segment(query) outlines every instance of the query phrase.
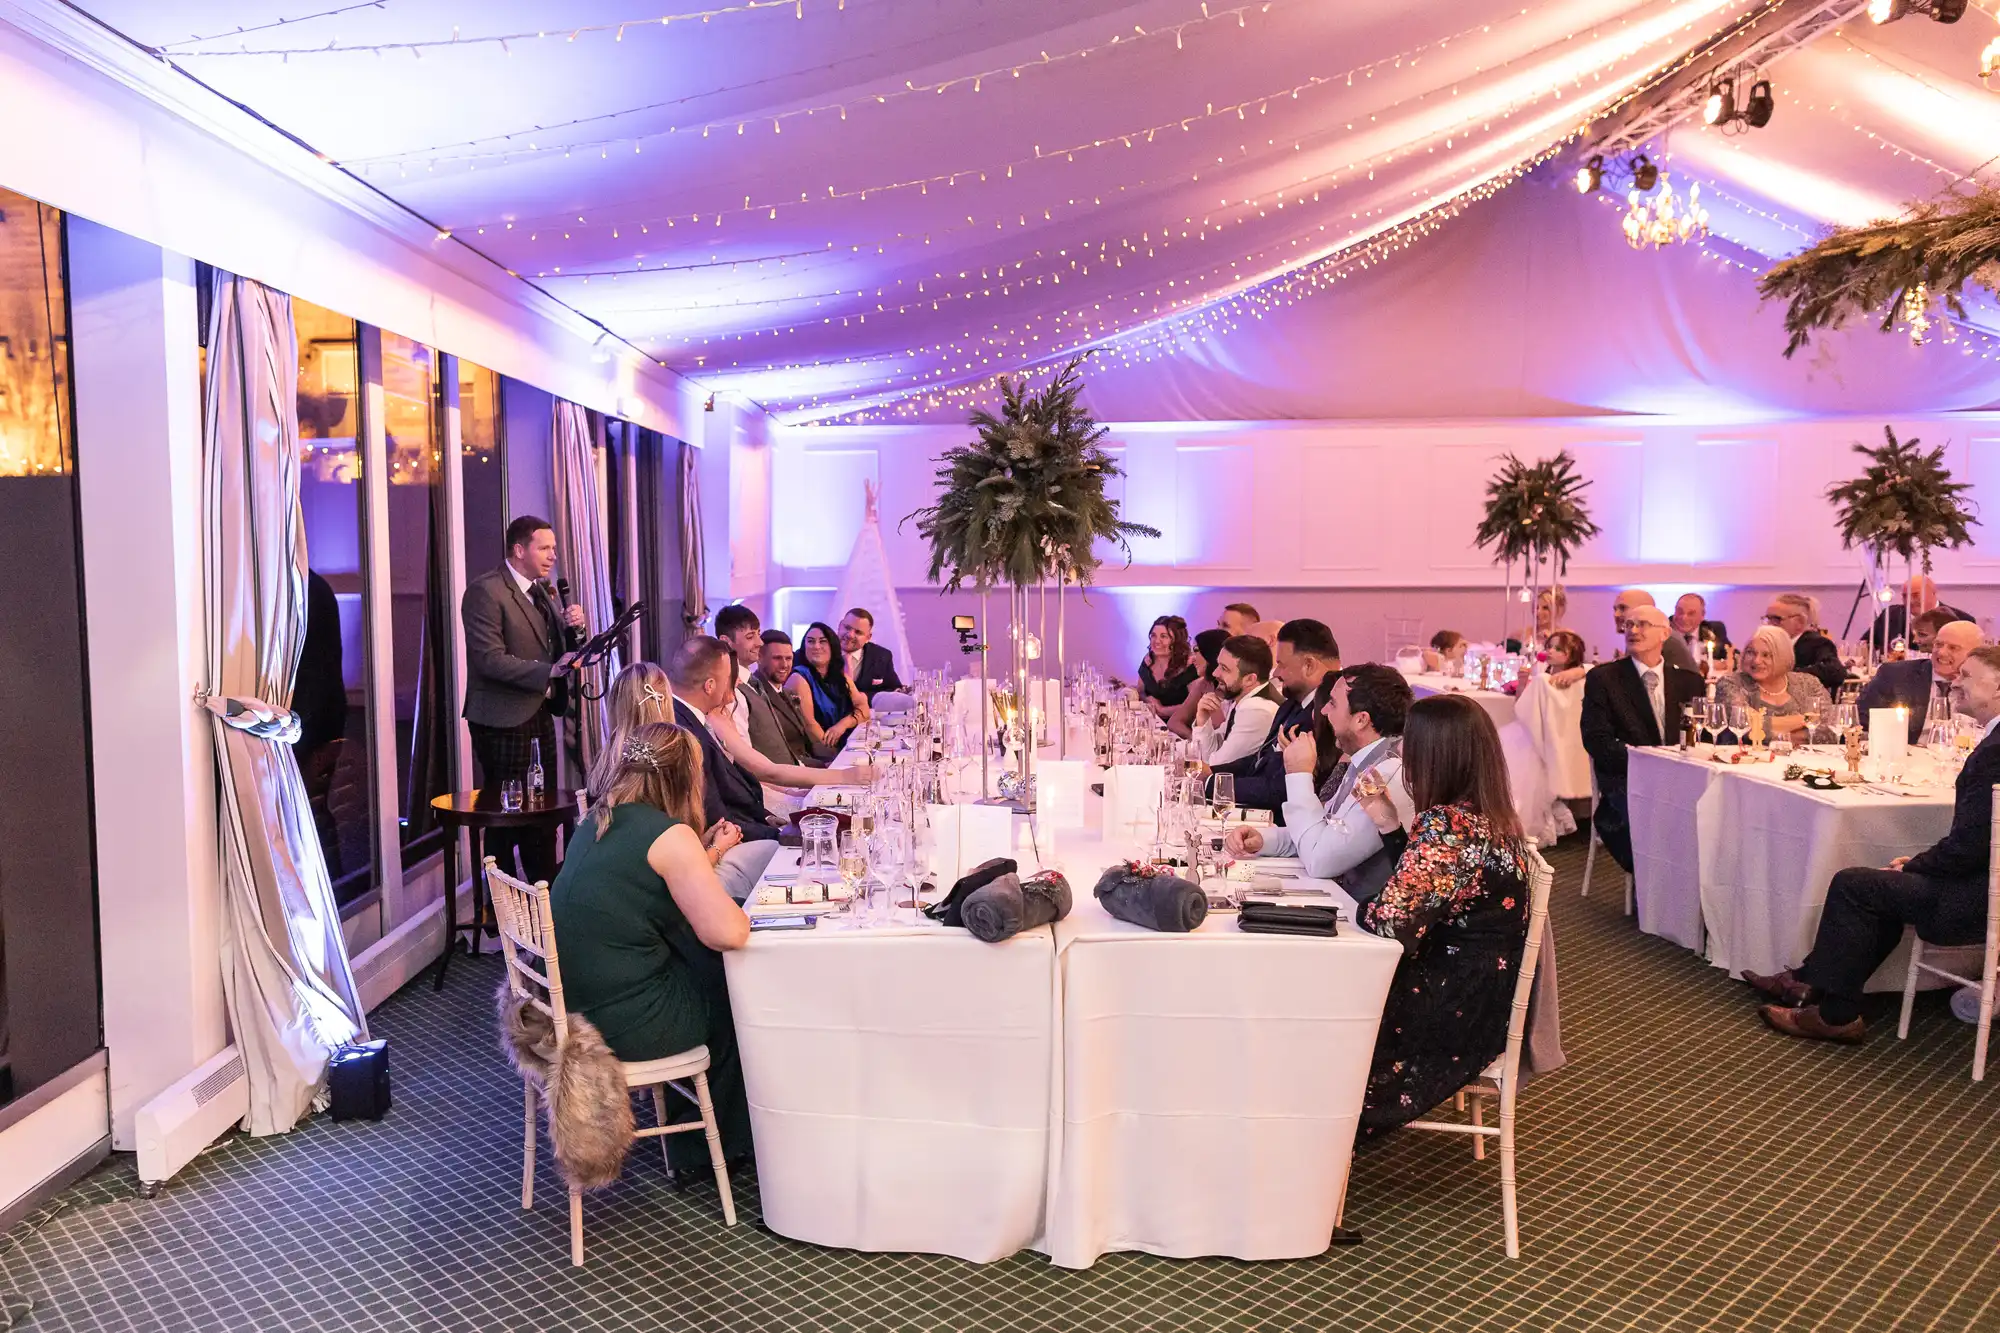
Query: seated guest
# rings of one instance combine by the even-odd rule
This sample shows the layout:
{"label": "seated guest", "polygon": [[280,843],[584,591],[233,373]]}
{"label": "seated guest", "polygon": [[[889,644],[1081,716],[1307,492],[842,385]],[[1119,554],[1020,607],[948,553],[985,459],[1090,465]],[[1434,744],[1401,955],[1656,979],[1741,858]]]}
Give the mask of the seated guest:
{"label": "seated guest", "polygon": [[1585,677],[1580,729],[1584,749],[1590,756],[1598,787],[1598,802],[1592,818],[1597,835],[1618,865],[1630,874],[1632,861],[1627,803],[1627,750],[1633,746],[1659,746],[1679,736],[1687,703],[1706,692],[1699,674],[1665,663],[1664,646],[1670,636],[1668,618],[1656,606],[1640,604],[1624,617],[1626,657],[1592,668]]}
{"label": "seated guest", "polygon": [[1764,735],[1767,740],[1782,736],[1798,741],[1806,741],[1807,716],[1822,717],[1831,702],[1824,687],[1815,677],[1795,669],[1791,642],[1779,628],[1765,624],[1752,632],[1741,653],[1741,670],[1722,676],[1716,684],[1715,700],[1729,706],[1741,706],[1765,716]]}
{"label": "seated guest", "polygon": [[1282,812],[1288,796],[1284,750],[1300,730],[1310,734],[1340,671],[1339,646],[1330,628],[1320,621],[1304,618],[1285,622],[1278,630],[1272,670],[1273,682],[1283,694],[1270,734],[1254,754],[1214,767],[1216,771],[1233,773],[1237,807]]}
{"label": "seated guest", "polygon": [[1452,673],[1454,665],[1462,664],[1471,645],[1460,632],[1449,630],[1440,630],[1432,636],[1428,647],[1423,654],[1423,664],[1426,671]]}
{"label": "seated guest", "polygon": [[873,641],[874,617],[868,609],[857,607],[849,610],[839,623],[838,629],[845,673],[852,687],[873,705],[878,696],[886,694],[897,696],[887,701],[890,711],[900,711],[894,704],[906,709],[912,702],[903,692],[905,687],[898,677],[892,651]]}
{"label": "seated guest", "polygon": [[[758,661],[762,644],[761,625],[756,612],[747,606],[732,604],[719,609],[714,618],[715,637],[730,650],[737,664],[739,678],[753,669]],[[738,732],[749,735],[749,705],[747,700],[739,697],[732,707]]]}
{"label": "seated guest", "polygon": [[[1234,856],[1298,856],[1308,876],[1335,879],[1358,903],[1374,898],[1395,868],[1413,812],[1401,779],[1400,739],[1413,694],[1407,680],[1393,668],[1371,663],[1345,669],[1334,679],[1323,711],[1345,766],[1330,799],[1320,800],[1313,780],[1319,757],[1313,732],[1300,730],[1284,748],[1285,822],[1267,830],[1244,826],[1230,829],[1225,846]],[[1397,829],[1384,833],[1360,806],[1355,792],[1361,778],[1370,775],[1386,785],[1400,819]]]}
{"label": "seated guest", "polygon": [[1970,654],[1982,645],[1982,636],[1977,626],[1967,621],[1949,621],[1937,630],[1929,657],[1884,663],[1860,692],[1857,709],[1864,726],[1870,710],[1903,706],[1909,713],[1909,738],[1912,745],[1920,740],[1934,699],[1948,696]]}
{"label": "seated guest", "polygon": [[[1643,589],[1634,588],[1621,591],[1613,602],[1614,628],[1622,636],[1632,614],[1642,607],[1657,609],[1656,601],[1651,593]],[[1662,649],[1666,663],[1690,671],[1699,671],[1695,653],[1685,642],[1670,633]],[[1662,612],[1662,621],[1667,619]]]}
{"label": "seated guest", "polygon": [[1284,622],[1273,620],[1264,620],[1254,623],[1248,633],[1262,640],[1275,652],[1278,633]]}
{"label": "seated guest", "polygon": [[864,785],[872,781],[876,771],[867,767],[829,768],[775,761],[763,754],[735,724],[736,706],[750,707],[740,687],[740,676],[731,660],[728,694],[703,716],[708,729],[734,763],[764,787],[765,808],[794,815],[799,807],[801,790],[822,785]]}
{"label": "seated guest", "polygon": [[1979,647],[1961,665],[1954,690],[1958,710],[1971,716],[1985,731],[1957,777],[1955,809],[1949,831],[1936,844],[1914,856],[1895,858],[1886,869],[1848,868],[1833,876],[1811,950],[1799,967],[1768,976],[1744,972],[1744,980],[1773,1000],[1759,1011],[1770,1026],[1788,1035],[1855,1043],[1867,1034],[1859,1007],[1865,982],[1899,945],[1909,925],[1928,943],[1944,946],[1977,944],[1985,939],[1993,789],[2000,780],[2000,743],[1993,735],[2000,717],[2000,647]]}
{"label": "seated guest", "polygon": [[1557,629],[1544,640],[1542,670],[1552,687],[1565,690],[1570,689],[1583,680],[1590,668],[1586,660],[1587,648],[1581,636],[1573,630]]}
{"label": "seated guest", "polygon": [[1848,675],[1837,648],[1829,638],[1815,629],[1818,609],[1816,599],[1797,593],[1783,593],[1773,598],[1767,608],[1764,622],[1782,630],[1791,642],[1794,655],[1794,669],[1814,676],[1826,689],[1829,696],[1836,698]]}
{"label": "seated guest", "polygon": [[1177,615],[1162,615],[1155,620],[1149,630],[1149,648],[1139,665],[1137,673],[1141,699],[1154,716],[1164,720],[1185,701],[1190,687],[1198,677],[1198,669],[1192,661],[1186,621]]}
{"label": "seated guest", "polygon": [[1956,623],[1973,623],[1944,608],[1934,608],[1913,618],[1910,622],[1910,637],[1907,647],[1909,655],[1929,654],[1932,650],[1937,631],[1947,624]]}
{"label": "seated guest", "polygon": [[[1372,1136],[1414,1120],[1473,1080],[1505,1049],[1515,981],[1526,939],[1529,911],[1528,861],[1497,731],[1483,708],[1463,695],[1447,694],[1418,699],[1408,710],[1398,782],[1408,790],[1415,813],[1398,865],[1378,896],[1358,908],[1359,927],[1399,941],[1404,949],[1382,1015],[1361,1114],[1360,1134]],[[1360,804],[1380,832],[1391,835],[1405,817],[1382,789],[1371,785]]]}
{"label": "seated guest", "polygon": [[804,636],[801,653],[786,687],[797,700],[815,751],[829,755],[838,751],[850,731],[868,718],[866,698],[849,683],[833,629],[822,622],[813,622]]}
{"label": "seated guest", "polygon": [[1941,602],[1935,581],[1929,575],[1917,574],[1908,579],[1902,588],[1903,599],[1890,603],[1880,611],[1871,626],[1869,637],[1878,652],[1883,651],[1896,639],[1906,637],[1905,628],[1911,618],[1934,609],[1947,613],[1947,622],[1955,620],[1974,621],[1971,615]]}
{"label": "seated guest", "polygon": [[[708,1090],[727,1160],[744,1159],[751,1151],[751,1124],[720,952],[742,947],[749,939],[749,920],[725,890],[714,867],[732,824],[710,824],[703,818],[702,750],[691,731],[671,724],[646,722],[621,738],[602,798],[576,828],[549,896],[567,1006],[596,1026],[618,1060],[653,1061],[705,1045],[709,1053]],[[670,1135],[665,1147],[672,1170],[698,1178],[711,1170],[707,1141],[699,1132]],[[674,1097],[685,1121],[699,1112]]]}
{"label": "seated guest", "polygon": [[586,806],[593,809],[600,803],[619,767],[624,740],[639,727],[655,723],[674,723],[673,694],[666,671],[651,662],[636,662],[619,670],[605,693],[604,706],[607,740],[593,759],[587,779]]}
{"label": "seated guest", "polygon": [[1680,638],[1692,652],[1698,663],[1705,662],[1726,652],[1731,647],[1726,628],[1720,621],[1706,619],[1706,600],[1700,593],[1688,592],[1677,599],[1671,619],[1671,627],[1675,637]]}
{"label": "seated guest", "polygon": [[1255,607],[1247,603],[1230,603],[1224,607],[1217,620],[1216,627],[1223,630],[1229,638],[1250,634],[1260,618]]}
{"label": "seated guest", "polygon": [[789,634],[774,629],[761,632],[758,660],[749,674],[739,679],[738,692],[744,704],[741,714],[751,744],[775,763],[823,767],[833,754],[814,748],[797,698],[784,687],[793,672],[794,654]]}
{"label": "seated guest", "polygon": [[1198,671],[1182,703],[1171,710],[1164,719],[1168,730],[1185,739],[1191,737],[1194,716],[1201,699],[1215,690],[1214,671],[1222,647],[1229,637],[1222,629],[1210,628],[1195,635],[1190,654],[1190,664]]}
{"label": "seated guest", "polygon": [[756,843],[754,862],[749,851],[724,867],[725,882],[739,901],[746,897],[775,850],[779,820],[773,819],[765,803],[759,782],[731,759],[706,722],[707,715],[728,708],[733,695],[733,662],[727,649],[713,637],[696,636],[683,642],[676,650],[669,671],[673,683],[675,723],[689,730],[701,745],[705,822],[711,824],[727,820],[738,827],[746,843]]}
{"label": "seated guest", "polygon": [[1260,639],[1244,634],[1227,640],[1217,657],[1216,690],[1198,704],[1191,740],[1196,756],[1213,767],[1256,753],[1272,730],[1279,705],[1279,693],[1269,680],[1272,663],[1271,649]]}
{"label": "seated guest", "polygon": [[1545,643],[1549,635],[1559,628],[1568,609],[1566,590],[1558,585],[1543,590],[1537,595],[1533,629],[1518,632],[1508,646],[1516,651],[1528,642]]}

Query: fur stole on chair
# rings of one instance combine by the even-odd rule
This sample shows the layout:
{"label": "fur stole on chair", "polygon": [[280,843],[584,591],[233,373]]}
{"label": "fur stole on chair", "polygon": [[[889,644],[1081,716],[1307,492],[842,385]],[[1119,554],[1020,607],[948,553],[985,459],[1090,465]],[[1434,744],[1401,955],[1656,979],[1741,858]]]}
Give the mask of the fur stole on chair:
{"label": "fur stole on chair", "polygon": [[504,978],[496,996],[502,1049],[518,1073],[541,1089],[552,1147],[562,1176],[571,1188],[590,1190],[603,1188],[617,1180],[634,1137],[636,1122],[621,1064],[596,1027],[580,1014],[568,1013],[568,1037],[559,1055],[550,1016],[513,996]]}

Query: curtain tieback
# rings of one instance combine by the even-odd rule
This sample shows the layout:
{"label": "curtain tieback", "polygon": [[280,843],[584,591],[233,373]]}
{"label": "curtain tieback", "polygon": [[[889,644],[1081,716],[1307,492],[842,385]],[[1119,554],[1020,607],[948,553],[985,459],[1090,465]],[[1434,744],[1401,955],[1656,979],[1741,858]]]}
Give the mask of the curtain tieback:
{"label": "curtain tieback", "polygon": [[195,702],[213,714],[229,727],[250,733],[260,738],[283,743],[296,743],[301,733],[301,724],[297,714],[255,698],[217,696],[204,685],[196,691]]}

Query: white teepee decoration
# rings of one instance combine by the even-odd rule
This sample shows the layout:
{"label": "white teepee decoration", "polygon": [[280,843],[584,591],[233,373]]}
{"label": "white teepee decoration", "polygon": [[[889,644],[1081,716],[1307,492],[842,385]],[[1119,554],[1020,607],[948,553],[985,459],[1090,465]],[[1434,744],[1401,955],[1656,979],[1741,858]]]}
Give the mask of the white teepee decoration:
{"label": "white teepee decoration", "polygon": [[865,504],[864,518],[828,614],[829,623],[835,621],[853,607],[867,608],[875,618],[873,640],[893,653],[898,673],[907,680],[914,667],[904,620],[879,523],[878,488],[874,482],[864,482]]}

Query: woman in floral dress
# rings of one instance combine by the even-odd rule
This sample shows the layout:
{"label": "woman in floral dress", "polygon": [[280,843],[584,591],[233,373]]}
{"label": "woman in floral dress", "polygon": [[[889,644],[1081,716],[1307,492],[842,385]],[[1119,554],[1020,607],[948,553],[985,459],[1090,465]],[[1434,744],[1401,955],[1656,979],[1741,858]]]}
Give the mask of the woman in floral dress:
{"label": "woman in floral dress", "polygon": [[[1402,746],[1402,774],[1417,813],[1395,873],[1377,898],[1360,909],[1360,926],[1404,946],[1378,1031],[1359,1132],[1369,1137],[1417,1118],[1477,1077],[1504,1050],[1516,975],[1525,942],[1528,913],[1526,845],[1511,798],[1501,745],[1492,721],[1479,705],[1460,694],[1418,699],[1409,710]],[[1362,794],[1363,806],[1380,829],[1391,829],[1398,818],[1384,791]]]}

